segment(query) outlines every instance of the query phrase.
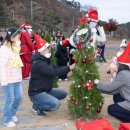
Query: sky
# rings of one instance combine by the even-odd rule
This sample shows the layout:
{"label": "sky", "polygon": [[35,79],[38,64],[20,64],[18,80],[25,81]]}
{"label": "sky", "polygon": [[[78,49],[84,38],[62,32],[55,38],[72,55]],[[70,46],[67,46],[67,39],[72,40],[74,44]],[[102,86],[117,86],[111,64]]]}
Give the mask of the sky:
{"label": "sky", "polygon": [[107,21],[108,23],[108,19],[112,18],[116,20],[119,23],[123,23],[130,22],[130,0],[76,0],[74,1],[80,2],[81,5],[86,5],[84,4],[89,5],[96,6],[98,8],[99,18],[101,20]]}

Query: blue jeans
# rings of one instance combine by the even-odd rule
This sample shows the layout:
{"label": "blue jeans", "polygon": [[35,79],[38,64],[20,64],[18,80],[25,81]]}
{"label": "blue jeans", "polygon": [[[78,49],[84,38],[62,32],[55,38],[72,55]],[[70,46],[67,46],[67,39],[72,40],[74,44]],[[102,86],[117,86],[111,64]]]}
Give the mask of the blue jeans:
{"label": "blue jeans", "polygon": [[12,122],[12,116],[15,116],[16,114],[16,110],[17,112],[18,106],[19,106],[22,99],[23,99],[23,95],[22,86],[21,82],[16,82],[18,83],[11,83],[6,86],[3,86],[3,90],[5,97],[4,113],[4,123],[6,124],[10,122],[11,120]]}
{"label": "blue jeans", "polygon": [[42,111],[52,111],[57,110],[60,106],[60,101],[58,100],[64,99],[66,97],[67,93],[65,91],[58,88],[54,88],[50,91],[52,92],[43,92],[38,94],[34,96],[30,96],[30,100],[32,101],[33,105],[34,108],[37,109],[41,110]]}

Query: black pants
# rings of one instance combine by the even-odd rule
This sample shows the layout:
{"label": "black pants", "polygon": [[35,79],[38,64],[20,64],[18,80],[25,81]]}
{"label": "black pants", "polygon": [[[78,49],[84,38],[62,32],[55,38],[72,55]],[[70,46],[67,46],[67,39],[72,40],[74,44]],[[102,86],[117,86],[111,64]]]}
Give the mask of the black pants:
{"label": "black pants", "polygon": [[[58,66],[62,66],[60,67],[64,66],[67,66],[67,60],[63,60],[59,59],[58,62]],[[67,78],[67,74],[64,75],[60,76],[59,75],[59,79],[62,79],[63,80]]]}
{"label": "black pants", "polygon": [[101,57],[106,64],[106,60],[104,55],[105,51],[105,43],[102,47],[102,51],[100,57],[100,59]]}
{"label": "black pants", "polygon": [[130,122],[130,111],[127,110],[118,105],[117,103],[120,102],[124,101],[124,100],[121,96],[120,94],[115,94],[113,97],[113,99],[115,103],[115,104],[110,105],[108,108],[108,113],[118,119],[123,122]]}

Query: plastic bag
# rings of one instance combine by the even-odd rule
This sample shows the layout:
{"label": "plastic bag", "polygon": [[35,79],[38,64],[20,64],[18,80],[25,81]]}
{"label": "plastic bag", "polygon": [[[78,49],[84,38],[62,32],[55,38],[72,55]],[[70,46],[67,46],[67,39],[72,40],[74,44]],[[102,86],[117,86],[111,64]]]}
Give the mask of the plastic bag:
{"label": "plastic bag", "polygon": [[107,119],[98,119],[100,120],[96,120],[88,122],[83,121],[79,121],[75,123],[77,128],[77,130],[114,130]]}
{"label": "plastic bag", "polygon": [[130,130],[130,123],[121,123],[118,130]]}

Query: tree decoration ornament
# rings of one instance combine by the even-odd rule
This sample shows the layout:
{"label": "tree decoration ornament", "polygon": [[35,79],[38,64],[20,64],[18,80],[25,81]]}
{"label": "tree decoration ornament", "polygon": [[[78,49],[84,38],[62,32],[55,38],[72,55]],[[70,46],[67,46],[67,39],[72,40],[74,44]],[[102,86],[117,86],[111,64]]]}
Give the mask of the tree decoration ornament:
{"label": "tree decoration ornament", "polygon": [[88,50],[89,49],[92,47],[88,46]]}
{"label": "tree decoration ornament", "polygon": [[75,84],[75,81],[72,81],[73,84]]}
{"label": "tree decoration ornament", "polygon": [[78,42],[77,45],[77,49],[82,50],[82,42]]}
{"label": "tree decoration ornament", "polygon": [[93,82],[89,82],[88,91],[91,90],[92,90],[93,84]]}
{"label": "tree decoration ornament", "polygon": [[90,110],[90,106],[88,104],[86,107],[86,110]]}
{"label": "tree decoration ornament", "polygon": [[92,65],[93,63],[91,60],[90,64]]}
{"label": "tree decoration ornament", "polygon": [[93,42],[93,38],[89,38],[91,39],[88,41]]}
{"label": "tree decoration ornament", "polygon": [[90,106],[93,104],[89,103]]}
{"label": "tree decoration ornament", "polygon": [[88,99],[87,95],[85,98],[86,99]]}
{"label": "tree decoration ornament", "polygon": [[[85,37],[83,41],[82,40],[83,46],[88,46],[90,38],[91,38],[92,33],[91,29],[88,24],[87,22],[85,25],[85,28],[83,29],[87,28],[87,33],[83,35],[85,35]],[[75,46],[77,46],[78,41],[79,43],[78,39],[81,39],[79,37],[81,36],[77,35],[78,32],[82,30],[82,29],[77,28],[73,34],[73,39],[72,37],[73,40],[72,41]]]}
{"label": "tree decoration ornament", "polygon": [[74,97],[72,97],[72,101],[76,101],[76,98]]}
{"label": "tree decoration ornament", "polygon": [[88,61],[86,59],[82,59],[82,63],[84,64]]}
{"label": "tree decoration ornament", "polygon": [[100,113],[101,111],[100,107],[98,110],[97,108],[97,113]]}
{"label": "tree decoration ornament", "polygon": [[89,86],[89,83],[87,83],[87,86]]}
{"label": "tree decoration ornament", "polygon": [[87,83],[84,83],[83,86],[83,88],[86,88],[87,87]]}
{"label": "tree decoration ornament", "polygon": [[95,55],[94,53],[90,53],[91,60],[92,59],[96,56]]}
{"label": "tree decoration ornament", "polygon": [[80,23],[81,25],[85,25],[87,23],[87,19],[85,15],[84,17],[80,18]]}
{"label": "tree decoration ornament", "polygon": [[75,55],[73,57],[74,62],[76,63],[77,61],[77,59]]}
{"label": "tree decoration ornament", "polygon": [[102,100],[102,106],[104,104],[104,100]]}
{"label": "tree decoration ornament", "polygon": [[78,89],[79,88],[82,86],[78,85]]}
{"label": "tree decoration ornament", "polygon": [[87,73],[90,71],[86,70],[86,74]]}
{"label": "tree decoration ornament", "polygon": [[76,100],[74,103],[77,107],[78,103]]}
{"label": "tree decoration ornament", "polygon": [[91,61],[90,55],[88,58],[88,61]]}

